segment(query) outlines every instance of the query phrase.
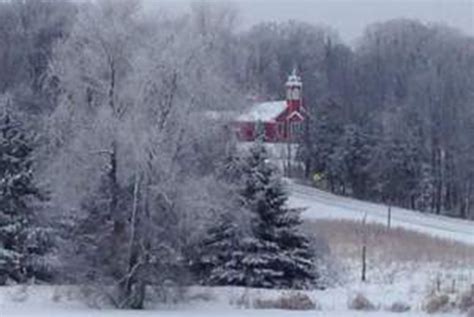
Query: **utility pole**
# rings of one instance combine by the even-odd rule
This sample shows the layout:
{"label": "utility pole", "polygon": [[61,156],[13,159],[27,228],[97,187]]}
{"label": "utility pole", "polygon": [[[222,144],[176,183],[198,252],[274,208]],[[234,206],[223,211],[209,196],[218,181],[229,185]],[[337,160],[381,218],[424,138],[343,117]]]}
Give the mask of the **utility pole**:
{"label": "utility pole", "polygon": [[365,213],[363,218],[361,231],[362,229],[362,237],[361,264],[362,265],[361,272],[361,281],[364,282],[366,281],[367,260],[367,254],[368,234],[367,217],[367,213]]}
{"label": "utility pole", "polygon": [[391,227],[391,221],[392,207],[390,203],[388,205],[387,221],[387,226],[389,230]]}

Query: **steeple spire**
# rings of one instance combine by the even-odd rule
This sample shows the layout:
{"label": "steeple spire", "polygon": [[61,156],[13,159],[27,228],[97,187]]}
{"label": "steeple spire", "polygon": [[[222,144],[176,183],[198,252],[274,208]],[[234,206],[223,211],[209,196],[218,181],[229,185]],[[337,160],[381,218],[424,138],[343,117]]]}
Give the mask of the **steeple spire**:
{"label": "steeple spire", "polygon": [[291,75],[293,76],[297,76],[297,67],[298,66],[294,65]]}

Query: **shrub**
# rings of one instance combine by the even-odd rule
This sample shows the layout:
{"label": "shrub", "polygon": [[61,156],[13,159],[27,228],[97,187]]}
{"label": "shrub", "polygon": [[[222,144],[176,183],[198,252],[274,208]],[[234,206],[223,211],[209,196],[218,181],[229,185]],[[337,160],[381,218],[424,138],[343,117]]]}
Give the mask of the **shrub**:
{"label": "shrub", "polygon": [[255,299],[253,303],[253,307],[257,309],[280,309],[280,306],[277,300],[267,299]]}
{"label": "shrub", "polygon": [[260,299],[255,300],[253,304],[254,308],[261,309],[272,309],[295,310],[312,310],[319,309],[319,305],[315,302],[307,295],[303,293],[299,292],[293,294],[287,295],[283,295],[276,299],[270,299],[266,300]]}
{"label": "shrub", "polygon": [[471,309],[472,308],[474,308],[474,289],[471,290],[461,294],[459,300],[458,305],[459,309],[463,312],[465,312]]}
{"label": "shrub", "polygon": [[400,313],[406,312],[410,310],[411,308],[409,304],[402,302],[398,301],[396,302],[395,302],[390,306],[388,310],[391,312]]}
{"label": "shrub", "polygon": [[424,310],[428,313],[430,314],[449,311],[450,305],[450,299],[448,295],[444,294],[434,294],[428,298],[424,306]]}
{"label": "shrub", "polygon": [[368,311],[375,310],[376,308],[374,304],[364,295],[360,293],[359,293],[351,300],[350,300],[348,305],[349,309],[355,310]]}

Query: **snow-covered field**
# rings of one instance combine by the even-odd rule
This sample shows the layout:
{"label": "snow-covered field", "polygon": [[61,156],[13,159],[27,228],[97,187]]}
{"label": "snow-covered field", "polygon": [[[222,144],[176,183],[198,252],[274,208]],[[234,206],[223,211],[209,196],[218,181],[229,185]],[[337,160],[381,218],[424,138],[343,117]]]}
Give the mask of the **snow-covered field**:
{"label": "snow-covered field", "polygon": [[[0,317],[76,317],[142,316],[179,317],[238,317],[242,316],[259,317],[310,317],[336,316],[345,317],[430,316],[423,311],[423,305],[428,295],[441,283],[441,289],[454,300],[458,297],[460,292],[469,288],[474,282],[474,268],[469,261],[473,257],[468,257],[459,262],[464,264],[448,265],[432,262],[369,263],[370,280],[365,283],[359,282],[359,267],[358,258],[341,258],[334,261],[343,268],[344,278],[336,285],[324,291],[313,291],[305,293],[319,306],[319,310],[303,311],[265,310],[252,308],[256,299],[273,299],[281,295],[281,291],[232,288],[192,288],[187,296],[186,305],[159,307],[145,311],[119,311],[108,309],[99,310],[88,307],[77,293],[64,287],[41,286],[29,287],[0,287]],[[304,213],[305,219],[312,220],[322,219],[329,220],[345,219],[360,221],[366,212],[368,222],[386,223],[387,210],[384,206],[336,196],[325,192],[299,185],[291,184],[290,205],[308,208]],[[392,214],[392,225],[436,237],[474,245],[474,224],[471,222],[424,214],[398,208],[394,208]],[[362,312],[348,309],[348,302],[358,293],[365,295],[376,307],[376,311]],[[405,303],[411,307],[410,311],[401,314],[388,312],[387,308],[397,301]],[[447,313],[435,314],[441,317],[463,316],[458,310],[454,309]]]}
{"label": "snow-covered field", "polygon": [[[387,206],[352,199],[335,195],[313,188],[292,183],[290,183],[291,196],[289,202],[291,206],[307,208],[303,215],[306,219],[339,219],[362,220],[366,213],[368,222],[387,223],[387,216],[388,210]],[[393,207],[392,210],[392,225],[447,239],[451,239],[457,241],[474,245],[474,221],[469,221],[424,213]]]}

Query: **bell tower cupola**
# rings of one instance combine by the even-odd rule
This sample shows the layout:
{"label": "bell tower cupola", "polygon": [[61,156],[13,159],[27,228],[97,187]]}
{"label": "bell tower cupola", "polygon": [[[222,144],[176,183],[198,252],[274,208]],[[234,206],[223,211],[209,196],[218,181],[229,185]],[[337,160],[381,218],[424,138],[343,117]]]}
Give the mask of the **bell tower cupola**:
{"label": "bell tower cupola", "polygon": [[291,112],[296,111],[300,111],[302,106],[302,90],[303,86],[300,75],[298,76],[296,67],[289,76],[287,81],[285,85],[286,89],[286,98],[288,106]]}

